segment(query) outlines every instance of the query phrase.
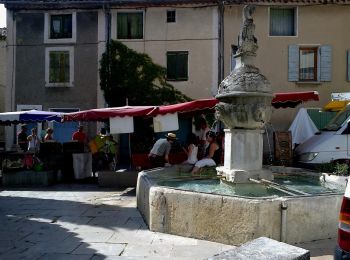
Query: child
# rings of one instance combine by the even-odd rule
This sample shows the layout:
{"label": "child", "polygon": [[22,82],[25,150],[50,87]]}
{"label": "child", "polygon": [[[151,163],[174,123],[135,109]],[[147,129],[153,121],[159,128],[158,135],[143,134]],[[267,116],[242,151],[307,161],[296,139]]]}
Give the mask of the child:
{"label": "child", "polygon": [[182,147],[185,152],[187,155],[187,160],[182,163],[184,164],[195,164],[198,160],[197,156],[198,152],[197,138],[195,134],[191,133],[188,137],[186,142],[187,148]]}

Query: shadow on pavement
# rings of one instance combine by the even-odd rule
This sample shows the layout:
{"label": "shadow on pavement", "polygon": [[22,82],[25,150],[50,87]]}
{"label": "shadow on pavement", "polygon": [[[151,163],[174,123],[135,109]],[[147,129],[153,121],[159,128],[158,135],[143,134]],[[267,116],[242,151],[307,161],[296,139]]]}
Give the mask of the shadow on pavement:
{"label": "shadow on pavement", "polygon": [[[130,197],[135,196],[135,189],[123,189],[119,190],[102,188],[90,185],[57,185],[49,188],[11,189],[11,191],[4,191],[0,198],[0,259],[89,259],[94,256],[98,259],[102,259],[108,255],[119,256],[126,246],[118,242],[104,243],[114,235],[117,230],[122,231],[126,234],[147,228],[135,206],[130,204]],[[111,191],[102,195],[98,196],[99,192]],[[123,206],[115,205],[116,200]],[[45,191],[49,191],[49,197]],[[84,194],[90,197],[84,198]],[[11,194],[6,197],[6,193]]]}

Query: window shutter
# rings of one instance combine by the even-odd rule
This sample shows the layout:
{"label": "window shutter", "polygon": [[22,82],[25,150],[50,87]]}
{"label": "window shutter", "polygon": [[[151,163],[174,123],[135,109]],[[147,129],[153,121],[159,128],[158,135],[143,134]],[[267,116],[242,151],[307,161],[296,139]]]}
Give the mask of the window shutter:
{"label": "window shutter", "polygon": [[299,79],[299,49],[298,45],[289,45],[288,48],[288,81],[298,81]]}
{"label": "window shutter", "polygon": [[322,45],[320,48],[320,81],[331,81],[332,67],[332,47],[329,45]]}
{"label": "window shutter", "polygon": [[167,53],[167,79],[172,80],[176,79],[176,54],[174,53]]}
{"label": "window shutter", "polygon": [[187,80],[188,78],[188,53],[179,53],[177,59],[176,69],[177,75],[177,79],[183,80]]}
{"label": "window shutter", "polygon": [[347,53],[347,80],[350,81],[350,50],[348,50]]}

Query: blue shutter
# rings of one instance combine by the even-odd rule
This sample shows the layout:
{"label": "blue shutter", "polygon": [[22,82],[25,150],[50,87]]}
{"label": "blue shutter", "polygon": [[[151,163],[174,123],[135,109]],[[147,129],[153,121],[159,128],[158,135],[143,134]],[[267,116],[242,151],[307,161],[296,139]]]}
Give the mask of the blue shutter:
{"label": "blue shutter", "polygon": [[299,79],[299,49],[298,45],[289,45],[288,48],[288,81],[298,81]]}
{"label": "blue shutter", "polygon": [[332,47],[329,45],[322,45],[320,48],[320,81],[331,81],[332,75]]}
{"label": "blue shutter", "polygon": [[347,53],[347,80],[350,81],[350,50],[348,50]]}

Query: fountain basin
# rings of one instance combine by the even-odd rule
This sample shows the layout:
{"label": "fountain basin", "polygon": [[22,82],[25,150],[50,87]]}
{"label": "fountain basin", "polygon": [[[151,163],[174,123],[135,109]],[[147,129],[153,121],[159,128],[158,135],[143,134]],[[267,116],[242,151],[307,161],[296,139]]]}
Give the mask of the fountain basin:
{"label": "fountain basin", "polygon": [[[161,232],[207,240],[228,244],[238,245],[256,238],[263,236],[288,243],[297,243],[336,237],[337,231],[339,210],[341,205],[343,190],[331,190],[310,195],[292,196],[280,193],[272,194],[263,192],[254,197],[248,192],[246,184],[236,184],[243,192],[231,195],[217,194],[205,192],[184,190],[183,188],[162,186],[168,182],[175,181],[180,177],[183,182],[177,168],[160,168],[141,172],[138,177],[137,192],[137,206],[149,227],[153,231]],[[320,178],[314,173],[304,173],[311,178]],[[258,184],[252,190],[263,190],[262,185]]]}

